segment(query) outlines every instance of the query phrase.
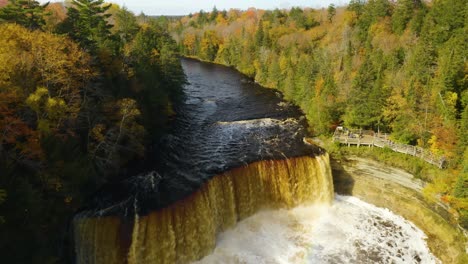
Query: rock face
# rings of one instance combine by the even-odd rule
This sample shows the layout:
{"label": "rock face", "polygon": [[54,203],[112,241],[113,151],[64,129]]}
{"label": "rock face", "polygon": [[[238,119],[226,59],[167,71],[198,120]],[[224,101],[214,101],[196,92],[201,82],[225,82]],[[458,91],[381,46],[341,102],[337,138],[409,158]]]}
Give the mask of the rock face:
{"label": "rock face", "polygon": [[423,182],[404,171],[394,168],[390,168],[382,164],[371,160],[354,157],[351,157],[346,160],[332,160],[332,168],[334,179],[335,191],[339,194],[352,195],[380,207],[385,207],[409,220],[425,232],[428,237],[428,244],[431,251],[437,257],[444,263],[468,263],[468,256],[465,249],[467,239],[460,230],[451,223],[448,214],[443,208],[428,204],[422,196],[421,191],[423,187]]}

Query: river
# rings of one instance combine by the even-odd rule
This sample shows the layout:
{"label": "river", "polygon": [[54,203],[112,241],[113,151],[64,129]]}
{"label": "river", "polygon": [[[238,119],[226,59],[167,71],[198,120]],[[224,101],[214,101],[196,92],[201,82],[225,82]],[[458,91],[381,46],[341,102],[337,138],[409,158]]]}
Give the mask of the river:
{"label": "river", "polygon": [[438,263],[437,259],[428,250],[424,233],[411,223],[387,210],[366,203],[354,197],[333,195],[333,186],[328,154],[318,147],[304,144],[303,139],[307,134],[306,120],[298,108],[284,101],[278,92],[261,87],[231,68],[187,59],[181,59],[188,82],[184,89],[185,101],[175,108],[177,115],[172,129],[158,145],[153,170],[131,177],[120,183],[107,186],[100,191],[86,209],[74,218],[76,263],[184,263],[196,260],[205,263]]}

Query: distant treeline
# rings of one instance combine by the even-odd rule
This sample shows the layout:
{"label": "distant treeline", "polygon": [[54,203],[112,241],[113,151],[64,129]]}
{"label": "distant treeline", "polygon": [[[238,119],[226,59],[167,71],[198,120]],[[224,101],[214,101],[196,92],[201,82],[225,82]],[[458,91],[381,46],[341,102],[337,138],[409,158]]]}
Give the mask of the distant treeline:
{"label": "distant treeline", "polygon": [[419,0],[351,0],[348,6],[338,8],[331,4],[327,9],[293,8],[286,10],[260,10],[256,9],[220,11],[215,8],[210,12],[201,11],[171,23],[170,30],[185,55],[234,67],[253,78],[262,85],[282,91],[285,97],[301,107],[309,121],[312,132],[316,134],[330,133],[336,125],[390,132],[393,140],[426,148],[447,158],[453,177],[437,181],[437,192],[456,209],[464,226],[468,228],[468,123],[467,58],[468,48],[467,19],[468,3],[464,0],[435,0],[430,2]]}
{"label": "distant treeline", "polygon": [[60,3],[41,4],[36,1],[12,0],[0,7],[0,247],[0,253],[3,263],[52,263],[71,262],[70,256],[73,250],[68,243],[70,234],[68,225],[75,211],[83,206],[84,200],[104,184],[118,180],[124,168],[144,158],[148,152],[147,146],[156,141],[164,131],[173,112],[172,106],[181,96],[185,78],[177,54],[177,45],[167,32],[167,20],[150,18],[143,15],[137,17],[129,11],[114,4],[107,4],[100,0],[77,0]]}

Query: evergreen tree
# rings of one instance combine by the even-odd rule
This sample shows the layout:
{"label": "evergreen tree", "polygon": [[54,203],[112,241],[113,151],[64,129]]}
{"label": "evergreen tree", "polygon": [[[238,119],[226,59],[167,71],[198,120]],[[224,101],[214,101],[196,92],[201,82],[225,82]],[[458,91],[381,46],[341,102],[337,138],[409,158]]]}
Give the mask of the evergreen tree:
{"label": "evergreen tree", "polygon": [[202,10],[201,9],[198,15],[197,22],[197,24],[201,26],[205,24],[208,20],[208,15]]}
{"label": "evergreen tree", "polygon": [[262,46],[263,44],[264,38],[263,21],[262,19],[259,23],[258,28],[256,32],[255,39],[255,46],[258,47]]}
{"label": "evergreen tree", "polygon": [[329,22],[331,23],[333,19],[336,14],[336,9],[334,4],[330,4],[327,9],[327,17]]}
{"label": "evergreen tree", "polygon": [[115,16],[116,23],[114,27],[114,28],[124,44],[130,42],[135,36],[138,32],[139,30],[139,26],[136,18],[133,13],[129,11],[125,7],[123,8],[118,10],[117,14]]}
{"label": "evergreen tree", "polygon": [[407,24],[410,20],[412,17],[415,10],[414,9],[419,7],[422,3],[418,0],[399,0],[397,3],[392,16],[392,27],[393,31],[399,34],[401,34],[405,29]]}
{"label": "evergreen tree", "polygon": [[96,54],[99,47],[104,47],[106,43],[111,37],[110,29],[113,27],[107,21],[110,15],[105,13],[110,7],[110,5],[104,5],[104,0],[73,0],[72,6],[68,8],[68,16],[62,25],[60,31],[67,34],[84,48],[92,53]]}
{"label": "evergreen tree", "polygon": [[37,1],[25,0],[11,0],[6,6],[0,9],[0,21],[13,22],[23,26],[31,30],[40,29],[45,25],[45,18],[48,14],[45,10],[49,3],[42,5]]}
{"label": "evergreen tree", "polygon": [[209,21],[212,22],[216,21],[216,19],[219,13],[216,7],[217,6],[214,6],[212,11],[209,17]]}

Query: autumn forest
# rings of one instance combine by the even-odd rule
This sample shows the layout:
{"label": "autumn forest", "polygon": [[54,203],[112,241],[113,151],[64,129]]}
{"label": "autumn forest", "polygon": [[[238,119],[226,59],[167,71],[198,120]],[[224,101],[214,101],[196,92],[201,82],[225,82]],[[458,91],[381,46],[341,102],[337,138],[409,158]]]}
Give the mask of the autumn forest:
{"label": "autumn forest", "polygon": [[105,183],[117,180],[147,155],[149,145],[156,141],[167,125],[173,113],[172,104],[181,97],[181,87],[185,80],[176,52],[176,45],[160,22],[143,16],[137,17],[130,12],[116,5],[105,5],[102,0],[95,1],[83,0],[42,5],[35,1],[11,1],[0,9],[0,198],[1,205],[0,244],[2,259],[8,263],[56,263],[68,259],[69,241],[69,222],[74,212],[84,204],[84,200]]}
{"label": "autumn forest", "polygon": [[467,82],[468,4],[463,0],[351,0],[348,6],[317,9],[296,7],[286,10],[235,9],[202,11],[182,17],[154,17],[134,14],[125,8],[99,0],[79,0],[42,4],[36,1],[11,0],[0,2],[0,250],[4,263],[66,263],[73,253],[70,236],[70,219],[101,186],[121,180],[151,160],[151,155],[158,140],[166,131],[175,115],[174,108],[183,97],[183,86],[186,80],[178,57],[183,56],[233,67],[263,86],[281,91],[285,99],[299,106],[306,116],[311,134],[329,136],[337,125],[388,132],[394,141],[422,147],[447,158],[447,176],[432,188],[450,206],[462,226],[468,229],[468,95]]}

